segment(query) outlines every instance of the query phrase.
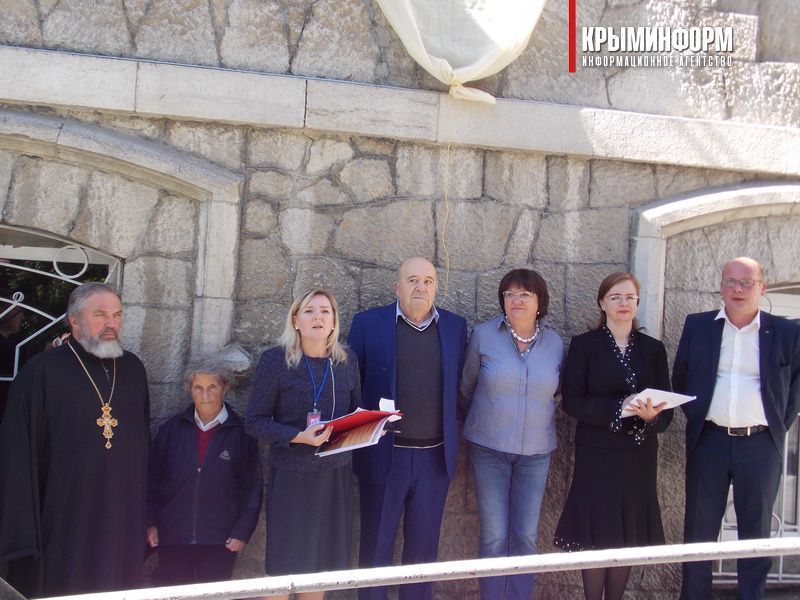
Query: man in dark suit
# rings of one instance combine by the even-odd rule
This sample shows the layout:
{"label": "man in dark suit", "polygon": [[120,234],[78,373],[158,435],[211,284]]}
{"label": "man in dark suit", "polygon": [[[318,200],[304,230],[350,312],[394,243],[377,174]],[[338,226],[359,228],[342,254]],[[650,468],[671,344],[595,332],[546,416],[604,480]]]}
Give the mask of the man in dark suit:
{"label": "man in dark suit", "polygon": [[[741,539],[767,538],[770,534],[771,515],[780,480],[786,432],[796,417],[800,403],[800,326],[790,321],[759,311],[759,301],[766,289],[762,267],[753,259],[742,257],[729,261],[723,268],[720,289],[724,305],[722,310],[689,315],[686,320],[676,356],[673,374],[673,391],[698,397],[683,406],[686,417],[686,487],[685,542],[716,541],[726,505],[729,485],[733,485],[738,534]],[[761,598],[772,560],[768,558],[739,559],[737,568],[740,599]],[[711,597],[711,562],[703,561],[683,564],[682,599],[706,599]]]}
{"label": "man in dark suit", "polygon": [[[455,472],[458,441],[456,406],[466,338],[466,323],[464,318],[434,306],[438,278],[434,266],[424,258],[412,257],[401,264],[396,285],[397,302],[355,314],[348,341],[358,358],[361,372],[363,409],[378,409],[380,398],[392,399],[404,416],[398,423],[398,431],[387,433],[378,445],[354,452],[354,469],[360,485],[361,531],[359,566],[365,568],[392,564],[395,537],[402,517],[404,538],[402,564],[433,562],[437,559],[440,528],[449,484]],[[400,600],[423,600],[431,598],[432,585],[426,583],[400,586]],[[385,587],[359,589],[359,599],[385,599],[388,595]]]}

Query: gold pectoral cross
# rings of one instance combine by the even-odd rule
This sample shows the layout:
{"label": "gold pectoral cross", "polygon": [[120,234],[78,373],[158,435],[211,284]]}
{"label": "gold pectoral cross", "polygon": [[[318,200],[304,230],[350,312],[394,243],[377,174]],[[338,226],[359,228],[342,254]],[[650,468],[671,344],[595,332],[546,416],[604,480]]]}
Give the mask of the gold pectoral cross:
{"label": "gold pectoral cross", "polygon": [[112,428],[118,425],[117,419],[111,416],[111,406],[107,404],[103,404],[101,409],[102,411],[102,416],[96,420],[98,426],[103,427],[103,437],[107,440],[105,447],[109,450],[112,446],[111,441],[110,441],[114,434]]}

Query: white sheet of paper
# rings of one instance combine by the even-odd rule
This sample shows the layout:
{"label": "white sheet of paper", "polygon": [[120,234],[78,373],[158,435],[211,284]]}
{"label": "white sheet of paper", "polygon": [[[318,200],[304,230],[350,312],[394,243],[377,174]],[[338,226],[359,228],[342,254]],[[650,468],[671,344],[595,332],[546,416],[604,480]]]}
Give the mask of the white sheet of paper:
{"label": "white sheet of paper", "polygon": [[692,400],[696,399],[696,396],[689,396],[651,388],[647,389],[627,397],[623,403],[622,418],[635,416],[635,413],[627,410],[628,405],[632,402],[638,400],[645,402],[647,398],[651,399],[654,406],[664,402],[666,403],[665,409],[674,408]]}
{"label": "white sheet of paper", "polygon": [[380,398],[379,403],[379,410],[386,412],[395,412],[395,401],[390,399]]}

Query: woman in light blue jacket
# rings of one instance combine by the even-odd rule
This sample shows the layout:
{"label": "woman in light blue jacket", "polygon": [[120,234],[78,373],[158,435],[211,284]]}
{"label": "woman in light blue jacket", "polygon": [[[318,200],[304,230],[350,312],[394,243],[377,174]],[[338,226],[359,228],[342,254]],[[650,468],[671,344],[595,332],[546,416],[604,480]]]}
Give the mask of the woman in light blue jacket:
{"label": "woman in light blue jacket", "polygon": [[[469,443],[469,453],[473,468],[480,523],[480,558],[529,555],[536,552],[538,523],[551,455],[556,446],[554,415],[563,351],[563,340],[543,320],[548,311],[549,295],[546,282],[538,272],[526,269],[515,269],[506,274],[500,282],[498,293],[501,314],[491,320],[476,327],[468,343],[461,388],[468,410],[464,434]],[[480,588],[482,600],[529,600],[533,591],[534,574],[481,578]]]}

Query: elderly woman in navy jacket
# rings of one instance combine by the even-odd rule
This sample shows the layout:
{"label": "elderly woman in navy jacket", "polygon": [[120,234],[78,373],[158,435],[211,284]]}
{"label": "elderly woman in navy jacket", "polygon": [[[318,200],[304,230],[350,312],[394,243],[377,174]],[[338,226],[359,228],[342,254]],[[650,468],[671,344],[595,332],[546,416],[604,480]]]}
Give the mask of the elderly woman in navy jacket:
{"label": "elderly woman in navy jacket", "polygon": [[207,358],[189,364],[183,379],[194,403],[162,425],[151,447],[149,464],[147,541],[150,546],[158,549],[159,561],[156,577],[162,586],[231,579],[237,554],[242,550],[257,525],[263,494],[257,442],[245,433],[243,421],[223,399],[230,387],[230,372],[220,364]]}

